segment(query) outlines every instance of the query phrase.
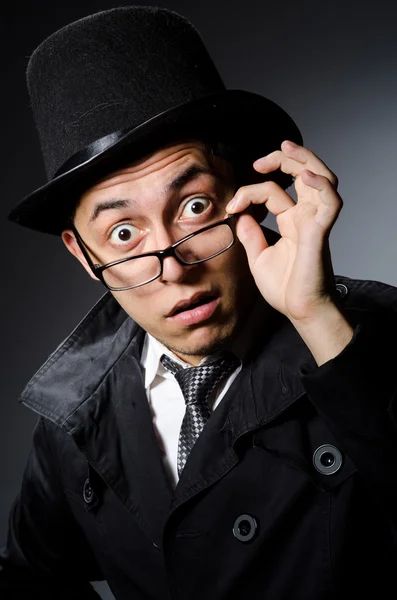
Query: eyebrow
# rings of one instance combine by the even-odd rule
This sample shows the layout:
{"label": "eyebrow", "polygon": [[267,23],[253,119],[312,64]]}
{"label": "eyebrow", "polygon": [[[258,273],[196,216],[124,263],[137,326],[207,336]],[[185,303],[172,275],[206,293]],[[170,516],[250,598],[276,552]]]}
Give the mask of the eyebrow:
{"label": "eyebrow", "polygon": [[107,201],[97,203],[93,211],[89,220],[90,224],[91,223],[96,220],[99,215],[104,211],[113,209],[126,208],[129,204],[129,200],[125,199],[114,199]]}
{"label": "eyebrow", "polygon": [[[199,175],[204,174],[220,177],[220,174],[214,170],[209,168],[205,168],[197,165],[192,165],[178,175],[175,179],[165,186],[165,190],[164,191],[166,195],[172,192],[174,192],[184,187],[189,182]],[[111,199],[111,200],[100,202],[96,204],[89,220],[89,224],[96,220],[101,213],[107,210],[126,208],[131,204],[131,200],[127,199]]]}

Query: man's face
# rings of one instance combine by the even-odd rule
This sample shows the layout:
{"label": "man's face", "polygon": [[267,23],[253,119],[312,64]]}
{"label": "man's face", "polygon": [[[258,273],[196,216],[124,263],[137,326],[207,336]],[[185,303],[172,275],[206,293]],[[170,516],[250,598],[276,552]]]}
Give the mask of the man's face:
{"label": "man's face", "polygon": [[[103,264],[125,257],[165,248],[185,236],[226,216],[225,207],[234,194],[234,183],[230,168],[224,160],[207,154],[201,144],[192,142],[169,146],[130,166],[112,174],[87,191],[82,197],[75,215],[75,226],[93,256],[94,261]],[[137,323],[179,356],[191,364],[198,364],[201,359],[229,342],[242,328],[257,296],[257,290],[250,272],[243,246],[237,240],[231,248],[217,257],[193,266],[181,266],[173,256],[165,258],[161,277],[141,287],[112,293],[122,307]],[[63,232],[63,239],[68,248],[92,274],[76,242],[72,230]]]}

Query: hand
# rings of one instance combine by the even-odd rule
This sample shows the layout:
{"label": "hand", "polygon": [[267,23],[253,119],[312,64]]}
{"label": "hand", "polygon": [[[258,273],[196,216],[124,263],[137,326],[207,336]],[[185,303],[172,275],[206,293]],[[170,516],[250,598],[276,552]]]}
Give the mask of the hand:
{"label": "hand", "polygon": [[337,192],[337,178],[314,153],[289,141],[281,143],[281,149],[255,161],[253,166],[259,173],[267,174],[278,168],[294,177],[297,196],[297,203],[275,182],[267,182],[245,186],[239,189],[226,208],[229,214],[245,212],[251,204],[266,204],[269,211],[275,215],[281,237],[272,247],[268,243],[260,226],[251,215],[244,213],[239,216],[236,232],[247,253],[249,265],[258,288],[267,302],[294,322],[316,319],[323,307],[331,304],[334,291],[334,278],[329,249],[329,235],[342,207],[342,200]]}

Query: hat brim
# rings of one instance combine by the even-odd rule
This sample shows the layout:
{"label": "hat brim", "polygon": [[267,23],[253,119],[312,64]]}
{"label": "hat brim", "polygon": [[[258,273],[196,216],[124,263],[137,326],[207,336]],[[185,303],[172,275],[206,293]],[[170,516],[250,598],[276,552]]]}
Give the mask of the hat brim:
{"label": "hat brim", "polygon": [[[188,102],[161,113],[135,128],[108,136],[108,144],[98,144],[98,151],[90,156],[80,151],[81,160],[27,196],[10,211],[8,218],[12,221],[33,230],[58,235],[64,230],[82,193],[109,173],[127,161],[137,160],[152,151],[174,141],[203,136],[241,148],[241,153],[248,163],[280,147],[281,142],[287,139],[299,144],[303,143],[302,136],[297,126],[290,116],[275,103],[260,95],[240,90],[225,90],[219,93]],[[279,171],[270,176],[285,189],[293,182],[291,177]]]}

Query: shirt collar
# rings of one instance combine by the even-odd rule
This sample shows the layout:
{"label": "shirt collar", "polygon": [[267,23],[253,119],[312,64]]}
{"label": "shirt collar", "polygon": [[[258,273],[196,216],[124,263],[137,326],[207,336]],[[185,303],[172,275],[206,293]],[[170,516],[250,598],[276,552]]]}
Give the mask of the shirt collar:
{"label": "shirt collar", "polygon": [[157,375],[167,378],[173,378],[172,374],[164,368],[160,361],[162,354],[166,354],[173,360],[179,364],[184,368],[192,366],[183,361],[174,354],[160,342],[150,334],[146,332],[141,357],[141,364],[144,370],[144,382],[146,390],[152,383]]}

